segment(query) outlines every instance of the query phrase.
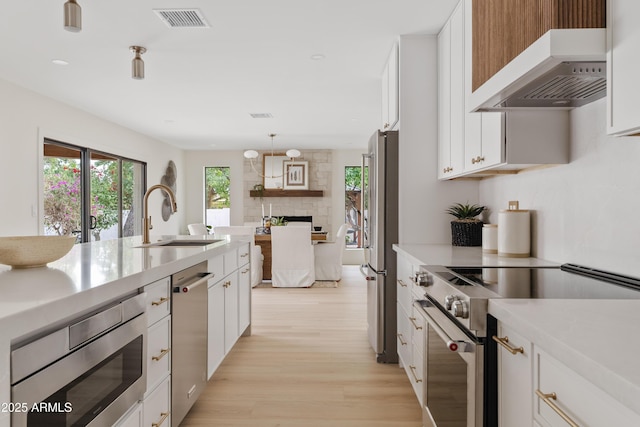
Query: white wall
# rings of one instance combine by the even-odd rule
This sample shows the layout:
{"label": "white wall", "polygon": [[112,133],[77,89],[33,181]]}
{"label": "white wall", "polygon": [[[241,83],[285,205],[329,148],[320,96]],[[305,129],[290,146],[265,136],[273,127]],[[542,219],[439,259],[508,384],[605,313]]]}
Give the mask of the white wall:
{"label": "white wall", "polygon": [[[244,159],[242,151],[186,151],[184,155],[185,163],[188,167],[184,174],[187,187],[186,202],[186,224],[204,222],[204,167],[230,167],[230,182],[231,225],[243,225],[244,221],[243,215],[244,207],[243,180],[244,182],[243,167]],[[188,234],[185,226],[183,233]]]}
{"label": "white wall", "polygon": [[0,79],[0,183],[0,198],[3,210],[0,214],[0,235],[32,235],[41,233],[41,222],[39,218],[42,214],[40,195],[40,160],[42,156],[42,140],[46,137],[81,146],[88,147],[146,162],[148,166],[148,186],[159,183],[169,161],[174,160],[178,171],[177,184],[178,213],[172,216],[168,222],[162,221],[161,214],[162,195],[158,192],[150,197],[149,206],[154,226],[153,234],[175,234],[180,227],[184,211],[180,206],[184,198],[184,185],[182,177],[184,166],[182,151],[178,149],[87,113],[7,82]]}
{"label": "white wall", "polygon": [[478,183],[471,181],[437,181],[438,146],[437,87],[437,36],[401,36],[400,45],[400,111],[399,134],[400,142],[399,165],[400,172],[399,183],[399,241],[404,244],[417,243],[451,243],[450,223],[453,218],[444,212],[446,208],[455,202],[476,203],[478,199]]}
{"label": "white wall", "polygon": [[497,211],[506,208],[508,200],[519,200],[521,209],[532,209],[532,252],[537,257],[560,262],[571,262],[640,277],[640,222],[637,217],[640,210],[640,137],[610,137],[606,135],[606,101],[603,99],[571,111],[571,160],[569,164],[520,174],[484,180],[480,185],[480,201],[492,208],[491,222],[497,222]]}

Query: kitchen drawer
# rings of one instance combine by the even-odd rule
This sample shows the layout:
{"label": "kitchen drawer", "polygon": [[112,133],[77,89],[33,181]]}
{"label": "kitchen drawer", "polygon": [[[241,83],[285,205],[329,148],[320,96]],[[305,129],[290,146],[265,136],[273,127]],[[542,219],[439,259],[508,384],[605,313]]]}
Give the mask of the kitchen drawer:
{"label": "kitchen drawer", "polygon": [[243,266],[249,263],[250,259],[250,250],[249,243],[238,248],[238,266]]}
{"label": "kitchen drawer", "polygon": [[170,413],[171,405],[171,398],[170,377],[167,377],[143,402],[143,418],[145,427],[171,427],[171,417]]}
{"label": "kitchen drawer", "polygon": [[534,392],[539,391],[545,394],[555,393],[556,399],[547,399],[578,425],[584,427],[640,426],[640,416],[618,402],[610,395],[573,371],[568,367],[534,345],[534,387],[533,405],[534,419],[543,426],[567,426],[567,422],[562,419],[553,408]]}
{"label": "kitchen drawer", "polygon": [[497,338],[505,345],[497,345],[498,392],[499,427],[522,426],[530,424],[532,417],[532,398],[533,394],[532,387],[532,343],[499,321]]}
{"label": "kitchen drawer", "polygon": [[157,385],[171,373],[171,316],[166,316],[165,318],[148,328],[147,339],[147,394],[151,393]]}
{"label": "kitchen drawer", "polygon": [[207,271],[214,274],[213,280],[216,282],[224,277],[225,273],[224,266],[224,255],[220,255],[215,257],[208,260],[208,264]]}
{"label": "kitchen drawer", "polygon": [[424,395],[424,355],[414,346],[413,348],[412,361],[409,367],[408,373],[415,393],[420,403],[421,408],[425,402]]}
{"label": "kitchen drawer", "polygon": [[426,323],[425,319],[421,313],[420,314],[421,309],[412,306],[411,316],[409,317],[412,343],[414,348],[422,354],[424,354],[424,347]]}
{"label": "kitchen drawer", "polygon": [[406,368],[411,361],[411,326],[409,321],[409,317],[404,308],[398,302],[397,307],[397,347],[401,365]]}
{"label": "kitchen drawer", "polygon": [[166,277],[144,287],[145,292],[147,293],[146,300],[147,325],[152,325],[170,313],[170,278]]}
{"label": "kitchen drawer", "polygon": [[222,255],[224,262],[224,274],[225,276],[229,274],[238,268],[238,249],[234,249],[236,250],[231,250],[226,253]]}

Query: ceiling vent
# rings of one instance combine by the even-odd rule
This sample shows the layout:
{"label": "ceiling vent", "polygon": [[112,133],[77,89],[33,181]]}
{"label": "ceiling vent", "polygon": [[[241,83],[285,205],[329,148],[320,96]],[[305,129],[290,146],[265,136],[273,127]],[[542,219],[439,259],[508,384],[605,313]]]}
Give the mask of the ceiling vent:
{"label": "ceiling vent", "polygon": [[273,118],[272,114],[270,113],[250,113],[251,117],[254,118]]}
{"label": "ceiling vent", "polygon": [[154,11],[163,22],[170,28],[209,28],[209,26],[199,9],[154,9]]}

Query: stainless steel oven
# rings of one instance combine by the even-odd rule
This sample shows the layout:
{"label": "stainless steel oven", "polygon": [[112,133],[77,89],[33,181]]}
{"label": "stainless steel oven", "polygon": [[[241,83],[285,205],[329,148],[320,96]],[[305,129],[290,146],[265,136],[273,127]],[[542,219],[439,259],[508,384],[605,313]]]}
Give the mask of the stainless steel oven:
{"label": "stainless steel oven", "polygon": [[482,426],[482,422],[484,353],[482,341],[458,326],[432,302],[427,299],[413,302],[421,311],[426,322],[424,379],[425,377],[425,399],[426,405],[423,409],[423,423],[427,426],[471,427]]}
{"label": "stainless steel oven", "polygon": [[135,403],[142,398],[146,385],[146,339],[145,294],[136,294],[76,320],[64,327],[12,348],[11,355],[11,395],[13,410],[11,422],[13,427],[72,426],[111,426]]}
{"label": "stainless steel oven", "polygon": [[497,298],[554,299],[640,299],[640,280],[573,264],[566,264],[556,267],[535,268],[523,267],[458,267],[426,266],[417,273],[416,282],[422,286],[425,292],[425,299],[414,303],[421,308],[428,326],[425,354],[425,383],[426,395],[423,421],[426,426],[445,427],[495,427],[499,424],[497,402],[497,354],[496,343],[492,338],[496,331],[496,321],[488,313],[488,300]]}

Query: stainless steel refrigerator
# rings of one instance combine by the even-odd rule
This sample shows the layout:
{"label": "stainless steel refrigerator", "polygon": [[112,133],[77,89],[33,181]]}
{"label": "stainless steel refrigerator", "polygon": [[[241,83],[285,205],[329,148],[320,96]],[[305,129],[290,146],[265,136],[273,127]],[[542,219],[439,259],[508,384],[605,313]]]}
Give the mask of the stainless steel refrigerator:
{"label": "stainless steel refrigerator", "polygon": [[378,131],[370,138],[368,153],[363,155],[363,170],[368,167],[368,181],[362,186],[364,190],[362,199],[363,227],[365,262],[361,269],[367,280],[367,315],[369,340],[379,363],[398,363],[396,335],[397,331],[396,308],[396,255],[392,248],[393,244],[398,242],[398,131]]}

